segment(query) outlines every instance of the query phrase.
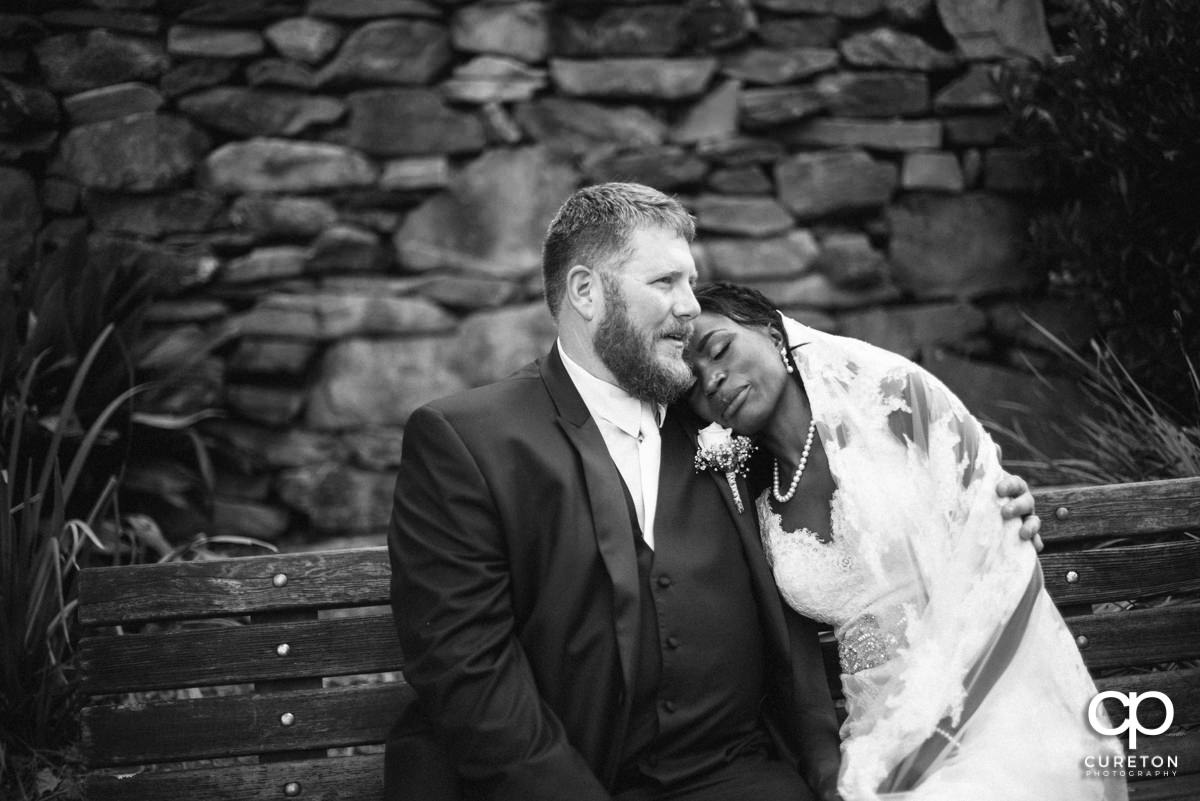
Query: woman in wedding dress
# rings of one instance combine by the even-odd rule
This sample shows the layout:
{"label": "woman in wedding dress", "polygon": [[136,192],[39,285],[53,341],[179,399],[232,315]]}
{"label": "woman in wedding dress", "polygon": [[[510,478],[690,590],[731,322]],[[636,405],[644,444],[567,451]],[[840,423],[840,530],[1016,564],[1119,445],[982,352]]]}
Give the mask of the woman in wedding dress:
{"label": "woman in wedding dress", "polygon": [[1086,709],[1096,690],[1068,630],[1044,589],[1034,549],[1015,534],[1019,521],[1002,521],[994,488],[1001,472],[997,451],[983,428],[935,377],[902,357],[857,340],[824,334],[780,315],[760,293],[725,283],[697,289],[701,310],[688,353],[698,379],[689,400],[699,415],[756,440],[766,489],[756,501],[764,547],[784,600],[801,614],[831,625],[837,640],[848,716],[843,726],[839,791],[846,800],[939,801],[1126,799],[1124,780],[1086,776],[1085,756],[1122,753],[1118,741],[1098,736],[1086,721]]}

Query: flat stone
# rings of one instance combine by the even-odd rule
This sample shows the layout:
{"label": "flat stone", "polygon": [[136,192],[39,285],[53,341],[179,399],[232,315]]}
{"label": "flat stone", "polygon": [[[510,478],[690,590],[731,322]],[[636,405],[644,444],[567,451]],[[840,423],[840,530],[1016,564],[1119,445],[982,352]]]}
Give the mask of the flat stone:
{"label": "flat stone", "polygon": [[198,3],[190,2],[179,12],[178,21],[222,25],[259,24],[295,14],[296,0],[207,0]]}
{"label": "flat stone", "polygon": [[[401,263],[411,270],[422,271],[445,267],[507,278],[521,276],[537,271],[541,262],[541,242],[548,224],[560,205],[579,184],[574,170],[554,160],[544,148],[529,147],[509,150],[493,150],[464,166],[453,178],[448,189],[430,198],[409,215],[393,240]],[[471,227],[463,226],[462,220],[471,220]]]}
{"label": "flat stone", "polygon": [[317,77],[315,72],[304,64],[280,58],[267,58],[254,61],[245,68],[246,81],[252,86],[257,87],[264,86],[292,88],[307,91],[314,90],[317,86]]}
{"label": "flat stone", "polygon": [[1026,193],[1036,193],[1045,187],[1045,173],[1032,153],[1016,148],[992,148],[984,151],[983,164],[984,188],[999,192]]}
{"label": "flat stone", "polygon": [[762,137],[736,136],[727,139],[699,142],[696,148],[697,154],[709,161],[725,166],[743,166],[753,164],[766,164],[775,162],[786,154],[782,142]]}
{"label": "flat stone", "polygon": [[614,98],[633,98],[665,100],[680,100],[697,96],[706,89],[718,65],[714,58],[638,58],[579,60],[552,58],[549,63],[551,76],[559,91],[572,96]]}
{"label": "flat stone", "polygon": [[395,479],[394,471],[382,472],[366,471],[344,465],[328,464],[288,469],[281,474],[277,482],[277,489],[280,496],[289,506],[307,515],[310,524],[316,532],[340,533],[385,531],[390,517]]}
{"label": "flat stone", "polygon": [[226,405],[241,418],[271,426],[284,426],[294,421],[304,406],[305,394],[302,390],[276,386],[256,385],[227,385],[225,391]]}
{"label": "flat stone", "polygon": [[101,190],[147,192],[171,186],[191,172],[210,145],[207,137],[182,118],[163,114],[143,113],[83,126],[71,130],[62,141],[60,156],[67,174],[82,186]]}
{"label": "flat stone", "polygon": [[170,298],[210,283],[221,264],[205,245],[153,243],[139,241],[125,236],[116,236],[103,232],[97,232],[88,237],[88,257],[115,270],[123,270],[122,275],[148,277],[149,286],[159,298]]}
{"label": "flat stone", "polygon": [[154,81],[167,70],[169,61],[161,46],[149,40],[112,34],[104,30],[93,30],[86,33],[70,33],[44,39],[35,46],[35,53],[47,87],[56,94],[73,94],[104,86],[131,81]]}
{"label": "flat stone", "polygon": [[965,187],[962,171],[957,157],[953,152],[918,152],[905,154],[901,175],[901,186],[906,190],[916,191],[925,190],[932,191],[961,192]]}
{"label": "flat stone", "polygon": [[58,27],[100,28],[128,33],[152,36],[159,32],[161,21],[158,16],[150,14],[113,12],[99,9],[73,9],[52,11],[42,15],[42,21],[47,24]]}
{"label": "flat stone", "polygon": [[103,231],[118,232],[153,238],[158,238],[168,234],[195,233],[211,230],[219,226],[224,206],[222,198],[202,190],[185,189],[168,194],[134,195],[99,192],[88,192],[85,197],[85,207],[96,229]]}
{"label": "flat stone", "polygon": [[57,127],[60,117],[57,99],[50,92],[33,87],[28,87],[0,77],[0,136],[8,137],[17,134],[34,132],[40,129]]}
{"label": "flat stone", "polygon": [[164,99],[159,92],[147,84],[136,82],[129,82],[90,90],[67,97],[63,101],[63,107],[71,121],[72,125],[83,125],[138,113],[155,111],[163,105]]}
{"label": "flat stone", "polygon": [[446,105],[437,93],[423,88],[367,90],[353,93],[346,98],[350,108],[350,119],[345,141],[351,146],[376,156],[394,156],[468,153],[482,150],[485,144],[482,124],[477,116],[469,112],[458,111]]}
{"label": "flat stone", "polygon": [[317,350],[316,345],[313,341],[252,337],[242,337],[230,359],[229,368],[232,373],[249,373],[279,375],[300,375],[304,373]]}
{"label": "flat stone", "polygon": [[835,47],[839,39],[841,24],[836,17],[828,15],[794,18],[778,18],[762,21],[758,26],[757,35],[767,46],[780,48],[801,47]]}
{"label": "flat stone", "polygon": [[173,98],[190,92],[224,83],[231,80],[238,66],[235,61],[219,59],[197,59],[187,61],[172,69],[161,78],[159,88],[166,97]]}
{"label": "flat stone", "polygon": [[529,63],[544,61],[549,51],[549,27],[546,3],[520,0],[517,2],[491,4],[483,3],[466,5],[456,10],[452,18],[451,37],[454,48],[462,52],[508,56]]}
{"label": "flat stone", "polygon": [[440,189],[448,186],[450,179],[450,169],[448,160],[445,155],[411,157],[393,160],[386,163],[379,184],[381,188],[390,191],[410,191]]}
{"label": "flat stone", "polygon": [[771,194],[773,190],[773,184],[763,169],[757,165],[746,165],[734,167],[724,167],[713,170],[708,176],[706,182],[708,187],[720,193],[735,195],[762,194]]}
{"label": "flat stone", "polygon": [[31,175],[23,171],[0,165],[0,274],[7,277],[18,274],[18,269],[33,258],[36,234],[41,225],[42,218],[36,185]]}
{"label": "flat stone", "polygon": [[320,430],[340,429],[370,426],[402,425],[416,408],[429,401],[464,389],[467,385],[450,367],[451,360],[462,355],[454,338],[409,337],[402,340],[374,339],[346,339],[330,345],[323,356],[318,378],[310,395],[306,420],[308,427]]}
{"label": "flat stone", "polygon": [[918,359],[938,346],[956,344],[983,333],[987,325],[986,315],[979,309],[967,303],[936,303],[905,307],[876,308],[858,312],[848,312],[838,316],[840,329],[844,335],[863,340],[911,359]]}
{"label": "flat stone", "polygon": [[943,120],[948,145],[971,147],[988,146],[1000,141],[1007,132],[1010,121],[1005,115],[971,115],[969,116],[951,116]]}
{"label": "flat stone", "polygon": [[874,160],[863,151],[855,150],[799,153],[776,165],[775,182],[780,201],[799,218],[808,219],[851,211],[858,211],[882,206],[888,202],[898,182],[897,168],[891,163]]}
{"label": "flat stone", "polygon": [[961,158],[962,168],[965,186],[969,188],[975,188],[981,185],[983,172],[983,157],[980,150],[972,148],[963,151]]}
{"label": "flat stone", "polygon": [[783,14],[826,14],[853,19],[870,17],[880,12],[884,5],[884,0],[756,0],[756,5]]}
{"label": "flat stone", "polygon": [[527,104],[518,104],[515,113],[518,123],[535,140],[557,154],[581,156],[602,147],[642,147],[660,145],[665,141],[668,129],[664,122],[643,108],[636,106],[604,106],[588,102],[557,97],[544,97]]}
{"label": "flat stone", "polygon": [[1043,4],[1040,0],[1007,0],[1001,3],[994,0],[937,0],[936,5],[943,25],[956,41],[961,52],[969,59],[982,60],[994,58],[1027,57],[1040,60],[1053,54],[1053,49],[1046,26]]}
{"label": "flat stone", "polygon": [[838,50],[830,48],[808,47],[768,48],[758,47],[738,51],[722,59],[721,71],[724,75],[753,84],[777,85],[794,83],[837,67],[839,60]]}
{"label": "flat stone", "polygon": [[812,309],[831,311],[861,308],[894,302],[899,299],[901,293],[891,284],[886,282],[872,287],[856,289],[838,287],[826,275],[816,272],[810,272],[799,277],[752,282],[748,284],[764,293],[781,308],[799,311]]}
{"label": "flat stone", "polygon": [[342,31],[340,27],[326,21],[309,17],[294,17],[276,22],[265,30],[264,35],[278,53],[288,59],[308,64],[317,64],[321,62],[335,50],[342,40]]}
{"label": "flat stone", "polygon": [[268,542],[278,542],[291,526],[291,517],[288,511],[272,505],[252,500],[214,496],[212,500],[212,519],[213,533],[218,536],[227,535],[247,537]]}
{"label": "flat stone", "polygon": [[942,126],[937,120],[875,120],[828,118],[823,117],[807,121],[786,131],[783,138],[788,145],[804,147],[838,147],[861,148],[890,152],[935,149],[942,145]]}
{"label": "flat stone", "polygon": [[329,124],[338,121],[346,112],[346,106],[341,100],[331,97],[236,87],[217,87],[184,97],[178,103],[179,110],[203,125],[242,137],[267,136],[295,136],[313,126]]}
{"label": "flat stone", "polygon": [[685,41],[697,52],[705,53],[722,51],[743,43],[756,30],[757,18],[750,0],[696,0],[686,5],[686,13],[682,22],[685,33]]}
{"label": "flat stone", "polygon": [[257,31],[246,29],[214,28],[191,25],[174,25],[168,30],[167,51],[174,56],[236,59],[261,55],[264,49],[263,39]]}
{"label": "flat stone", "polygon": [[903,196],[887,210],[887,217],[892,233],[889,255],[897,285],[921,298],[956,297],[974,297],[996,292],[1014,293],[1035,288],[1044,278],[1023,255],[1028,215],[1017,205],[997,196],[977,192],[953,196],[911,193]]}
{"label": "flat stone", "polygon": [[479,104],[527,101],[547,85],[546,71],[528,67],[523,63],[507,57],[485,55],[477,57],[455,69],[452,78],[442,83],[440,87],[442,94],[451,102]]}
{"label": "flat stone", "polygon": [[165,324],[207,322],[224,317],[229,311],[228,305],[219,300],[199,298],[198,299],[154,301],[145,311],[145,320],[150,323]]}
{"label": "flat stone", "polygon": [[202,432],[219,443],[222,455],[233,460],[236,466],[246,473],[319,463],[340,458],[345,452],[345,448],[336,437],[326,433],[309,431],[300,428],[278,429],[267,428],[241,421],[224,419],[204,421],[201,425]]}
{"label": "flat stone", "polygon": [[766,237],[786,232],[793,227],[793,220],[790,214],[771,197],[739,197],[709,194],[692,199],[688,206],[695,215],[698,229],[707,232],[757,237]]}
{"label": "flat stone", "polygon": [[821,238],[820,252],[813,265],[814,270],[829,278],[837,288],[850,289],[861,289],[879,285],[888,276],[888,266],[884,254],[873,247],[865,234],[854,232],[837,232]]}
{"label": "flat stone", "polygon": [[350,453],[351,458],[357,465],[369,470],[386,470],[399,466],[402,457],[403,427],[374,427],[366,430],[347,432],[341,436]]}
{"label": "flat stone", "polygon": [[286,197],[268,197],[249,195],[238,198],[230,210],[230,221],[240,229],[250,232],[260,239],[310,239],[337,221],[337,213],[331,204],[323,200],[312,198]]}
{"label": "flat stone", "polygon": [[595,15],[577,18],[561,12],[551,15],[549,39],[554,55],[578,58],[622,56],[669,56],[682,48],[684,30],[683,23],[688,11],[681,5],[649,5],[606,9]]}
{"label": "flat stone", "polygon": [[736,134],[738,129],[739,105],[741,86],[740,82],[731,80],[722,83],[690,107],[672,129],[670,135],[672,141],[683,144],[689,144],[703,141],[728,138]]}
{"label": "flat stone", "polygon": [[346,224],[337,224],[324,230],[313,243],[307,266],[308,272],[368,272],[383,269],[387,263],[387,256],[377,234],[369,230]]}
{"label": "flat stone", "polygon": [[837,116],[879,118],[917,115],[929,111],[930,99],[928,78],[924,74],[892,71],[873,72],[844,72],[821,76],[816,83],[816,89],[825,100],[832,114]]}
{"label": "flat stone", "polygon": [[751,130],[797,122],[822,112],[828,106],[825,97],[811,86],[779,87],[742,90],[739,102],[741,124]]}
{"label": "flat stone", "polygon": [[856,67],[930,71],[952,69],[958,62],[954,55],[936,49],[919,36],[882,27],[853,35],[843,40],[838,47],[848,63]]}
{"label": "flat stone", "polygon": [[524,134],[512,114],[508,112],[506,105],[495,101],[484,104],[480,109],[480,114],[482,119],[487,140],[490,145],[517,145],[524,139]]}
{"label": "flat stone", "polygon": [[478,276],[441,275],[432,277],[429,282],[422,285],[418,291],[419,295],[427,298],[447,308],[463,310],[477,310],[501,307],[518,297],[520,289],[519,285],[511,281]]}
{"label": "flat stone", "polygon": [[217,191],[232,194],[256,192],[307,192],[373,185],[377,177],[376,168],[360,154],[347,148],[329,144],[264,138],[256,138],[242,142],[231,142],[211,153],[206,160],[206,174],[208,185]]}
{"label": "flat stone", "polygon": [[58,132],[54,130],[46,130],[33,132],[20,136],[0,138],[0,162],[17,162],[31,155],[47,159],[52,153],[59,138]]}
{"label": "flat stone", "polygon": [[63,215],[72,214],[77,207],[81,196],[80,186],[71,181],[49,176],[42,181],[41,194],[42,203],[46,210]]}
{"label": "flat stone", "polygon": [[884,5],[888,17],[899,24],[906,25],[925,21],[931,17],[934,6],[934,0],[885,0]]}
{"label": "flat stone", "polygon": [[368,23],[348,36],[336,56],[318,75],[319,84],[374,83],[424,85],[436,78],[452,61],[449,31],[442,25],[420,19],[394,19]]}
{"label": "flat stone", "polygon": [[716,280],[745,281],[801,275],[809,270],[819,255],[819,248],[812,234],[806,230],[795,230],[786,235],[758,239],[744,238],[706,237],[703,246],[707,265],[712,274],[704,277]]}
{"label": "flat stone", "polygon": [[313,16],[352,20],[399,16],[439,18],[442,12],[435,4],[419,0],[310,0],[307,13]]}
{"label": "flat stone", "polygon": [[667,145],[593,157],[584,159],[583,173],[591,182],[631,181],[648,185],[665,192],[701,183],[709,167],[704,160],[688,150],[677,146]]}
{"label": "flat stone", "polygon": [[332,293],[300,295],[276,293],[267,295],[252,309],[238,316],[235,322],[237,330],[244,336],[268,336],[301,338],[326,341],[353,336],[409,336],[445,333],[454,329],[455,319],[443,309],[422,298],[336,294]]}
{"label": "flat stone", "polygon": [[934,107],[938,112],[955,111],[989,111],[1003,107],[1003,100],[994,78],[992,69],[989,65],[975,64],[970,66],[964,75],[948,85],[937,94],[934,100]]}
{"label": "flat stone", "polygon": [[452,367],[468,386],[479,386],[497,381],[509,375],[535,359],[546,355],[556,336],[554,322],[545,304],[539,301],[533,303],[474,314],[465,319],[453,344],[450,357]]}
{"label": "flat stone", "polygon": [[308,249],[295,246],[271,246],[258,248],[246,255],[233,260],[224,265],[220,274],[220,280],[224,283],[240,283],[272,281],[294,277],[304,274],[309,254]]}

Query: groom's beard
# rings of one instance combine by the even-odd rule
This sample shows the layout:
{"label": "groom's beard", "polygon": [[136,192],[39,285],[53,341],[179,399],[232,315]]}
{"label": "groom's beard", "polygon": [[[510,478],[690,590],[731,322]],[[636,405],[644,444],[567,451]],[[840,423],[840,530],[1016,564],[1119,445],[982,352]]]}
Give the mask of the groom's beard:
{"label": "groom's beard", "polygon": [[691,324],[683,322],[664,330],[655,331],[644,335],[637,330],[628,316],[628,306],[617,281],[601,274],[605,301],[606,313],[594,337],[593,342],[597,355],[614,376],[620,386],[636,398],[658,404],[670,404],[683,395],[693,383],[695,377],[682,358],[668,361],[659,357],[656,351],[657,340],[670,335],[690,337]]}

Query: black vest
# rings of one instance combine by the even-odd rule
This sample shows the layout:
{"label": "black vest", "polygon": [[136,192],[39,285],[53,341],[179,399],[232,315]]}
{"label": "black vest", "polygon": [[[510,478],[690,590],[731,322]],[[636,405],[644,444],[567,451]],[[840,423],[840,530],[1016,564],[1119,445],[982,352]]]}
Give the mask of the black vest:
{"label": "black vest", "polygon": [[[638,539],[638,559],[641,594],[641,629],[630,726],[624,751],[619,786],[648,781],[671,784],[714,768],[745,752],[765,748],[768,740],[760,724],[760,705],[764,692],[764,638],[742,544],[716,482],[708,475],[695,472],[692,462],[695,447],[679,423],[669,417],[662,430],[662,455],[653,553]],[[743,514],[755,514],[752,505]]]}

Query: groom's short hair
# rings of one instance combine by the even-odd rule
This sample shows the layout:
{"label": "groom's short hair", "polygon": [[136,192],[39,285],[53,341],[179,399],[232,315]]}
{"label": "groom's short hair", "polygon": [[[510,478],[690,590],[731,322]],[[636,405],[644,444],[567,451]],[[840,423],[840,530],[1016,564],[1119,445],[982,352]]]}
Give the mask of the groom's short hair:
{"label": "groom's short hair", "polygon": [[656,228],[671,232],[690,242],[695,237],[695,221],[678,200],[655,189],[641,184],[613,182],[586,187],[577,191],[563,203],[549,226],[543,245],[543,270],[545,298],[552,314],[557,319],[565,292],[566,276],[572,265],[583,264],[599,268],[618,268],[629,256],[629,239],[635,231],[644,228]]}

